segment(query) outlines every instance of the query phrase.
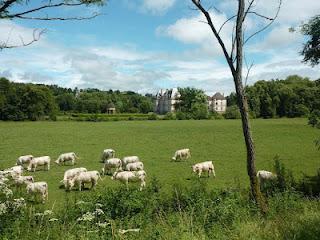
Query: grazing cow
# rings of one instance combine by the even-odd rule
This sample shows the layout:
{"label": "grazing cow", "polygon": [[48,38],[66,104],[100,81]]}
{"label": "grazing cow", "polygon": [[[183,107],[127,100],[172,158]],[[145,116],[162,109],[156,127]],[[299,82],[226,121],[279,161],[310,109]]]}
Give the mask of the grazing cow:
{"label": "grazing cow", "polygon": [[82,172],[78,173],[75,177],[70,180],[70,189],[77,184],[79,188],[79,191],[81,191],[81,188],[84,183],[90,183],[92,184],[91,189],[95,187],[97,183],[98,179],[101,179],[100,175],[98,171],[88,171],[86,172]]}
{"label": "grazing cow", "polygon": [[101,156],[101,162],[105,162],[105,160],[107,160],[111,158],[114,158],[115,156],[115,150],[111,149],[106,149],[104,150],[103,151],[103,152]]}
{"label": "grazing cow", "polygon": [[74,165],[76,160],[78,159],[77,155],[73,152],[68,152],[70,153],[65,153],[61,154],[55,162],[56,164],[60,165],[61,163],[65,164],[67,162],[71,162],[71,165]]}
{"label": "grazing cow", "polygon": [[63,182],[66,190],[69,190],[70,188],[70,180],[74,178],[78,173],[83,172],[87,172],[87,169],[82,167],[80,168],[76,168],[70,169],[66,171],[65,171],[63,180],[60,181]]}
{"label": "grazing cow", "polygon": [[125,170],[130,171],[136,171],[143,170],[144,168],[144,164],[141,162],[136,162],[132,163],[129,163],[126,165]]}
{"label": "grazing cow", "polygon": [[122,169],[122,163],[121,159],[117,158],[109,158],[111,159],[105,160],[104,167],[102,169],[102,175],[108,174],[113,169],[111,168],[116,168],[116,171],[121,171]]}
{"label": "grazing cow", "polygon": [[198,163],[193,165],[192,168],[193,172],[198,174],[199,178],[201,177],[202,172],[208,172],[208,177],[210,177],[211,172],[215,178],[215,172],[214,167],[212,161],[207,161],[205,162]]}
{"label": "grazing cow", "polygon": [[188,149],[183,149],[177,150],[172,158],[172,160],[176,161],[181,160],[185,160],[191,157],[191,154],[190,149],[186,148]]}
{"label": "grazing cow", "polygon": [[19,176],[19,177],[14,179],[14,185],[15,183],[16,187],[20,187],[24,185],[28,185],[29,183],[33,183],[34,181],[34,180],[33,176]]}
{"label": "grazing cow", "polygon": [[36,196],[37,194],[41,194],[42,199],[42,203],[44,203],[46,199],[47,201],[48,199],[48,184],[45,182],[35,182],[33,183],[29,183],[26,188],[28,194]]}
{"label": "grazing cow", "polygon": [[276,178],[277,176],[277,175],[271,172],[263,170],[259,170],[257,173],[257,177],[262,184],[265,181],[271,180]]}
{"label": "grazing cow", "polygon": [[139,170],[141,171],[129,171],[115,172],[111,178],[113,180],[117,180],[125,184],[126,184],[127,190],[129,189],[128,187],[128,183],[131,182],[140,182],[140,191],[145,187],[146,183],[145,184],[146,172],[143,170]]}
{"label": "grazing cow", "polygon": [[129,163],[139,162],[140,161],[138,156],[127,156],[123,158],[122,161],[122,165],[125,166]]}
{"label": "grazing cow", "polygon": [[50,168],[50,162],[51,160],[49,156],[44,156],[40,157],[34,158],[30,161],[28,168],[26,169],[29,171],[36,171],[36,168],[39,166],[44,166],[44,169],[48,171]]}
{"label": "grazing cow", "polygon": [[33,159],[33,155],[23,155],[25,156],[20,156],[17,160],[16,165],[22,165],[28,163],[29,165],[29,162]]}

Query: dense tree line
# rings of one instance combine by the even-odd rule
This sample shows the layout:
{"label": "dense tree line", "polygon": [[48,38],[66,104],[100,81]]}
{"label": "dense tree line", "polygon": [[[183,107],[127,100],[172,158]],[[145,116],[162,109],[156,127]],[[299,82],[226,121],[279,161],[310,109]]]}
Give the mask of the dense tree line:
{"label": "dense tree line", "polygon": [[101,91],[97,89],[79,89],[64,88],[53,85],[34,84],[14,83],[4,78],[0,78],[0,120],[12,120],[16,121],[21,120],[37,120],[45,118],[47,116],[53,119],[60,112],[96,113],[105,113],[110,104],[116,108],[117,113],[147,113],[153,111],[153,100],[151,95],[143,96],[134,92],[106,91]]}
{"label": "dense tree line", "polygon": [[[295,75],[292,75],[283,80],[278,79],[269,81],[262,80],[256,82],[254,85],[245,87],[246,98],[247,97],[251,115],[258,118],[289,117],[300,117],[305,116],[317,110],[320,110],[320,79],[315,81]],[[231,93],[227,100],[228,100],[228,106],[236,105],[236,98],[235,93]]]}

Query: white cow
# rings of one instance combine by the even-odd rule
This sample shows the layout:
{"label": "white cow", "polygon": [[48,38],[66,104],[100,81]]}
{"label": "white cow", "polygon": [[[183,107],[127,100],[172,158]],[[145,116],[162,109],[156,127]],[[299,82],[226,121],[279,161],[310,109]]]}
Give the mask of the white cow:
{"label": "white cow", "polygon": [[48,200],[48,184],[45,182],[35,182],[33,183],[29,183],[26,188],[28,194],[33,195],[34,195],[34,197],[38,194],[40,194],[42,198],[42,203],[46,202],[44,201],[47,200]]}
{"label": "white cow", "polygon": [[128,187],[128,183],[131,182],[140,182],[140,191],[145,187],[146,183],[145,184],[146,172],[143,170],[139,170],[141,171],[129,171],[115,172],[111,178],[113,180],[117,180],[125,184],[126,184],[127,190],[129,189]]}
{"label": "white cow", "polygon": [[105,162],[105,160],[108,160],[110,158],[114,158],[115,156],[115,150],[111,149],[106,149],[104,150],[103,151],[103,152],[101,156],[101,162]]}
{"label": "white cow", "polygon": [[102,175],[108,174],[112,169],[112,168],[116,168],[116,171],[121,171],[122,169],[122,163],[121,159],[117,158],[109,158],[111,159],[105,160],[104,165],[104,167],[102,169]]}
{"label": "white cow", "polygon": [[60,165],[61,163],[65,164],[67,162],[71,162],[71,165],[74,165],[76,160],[78,159],[77,155],[73,152],[68,152],[70,153],[65,153],[61,154],[55,162],[56,164]]}
{"label": "white cow", "polygon": [[14,185],[15,183],[16,187],[20,187],[24,185],[28,185],[29,183],[33,183],[34,181],[34,180],[33,176],[19,176],[19,177],[14,179]]}
{"label": "white cow", "polygon": [[185,160],[191,157],[191,154],[190,149],[186,148],[187,149],[183,149],[177,150],[172,158],[172,160]]}
{"label": "white cow", "polygon": [[122,165],[125,166],[129,163],[139,162],[140,161],[138,156],[127,156],[123,158],[122,161]]}
{"label": "white cow", "polygon": [[39,166],[44,166],[44,169],[49,170],[50,168],[50,162],[51,160],[49,156],[44,156],[40,157],[34,158],[30,161],[28,168],[26,169],[29,171],[36,171],[36,168]]}
{"label": "white cow", "polygon": [[263,170],[259,170],[257,173],[257,177],[261,183],[265,181],[271,180],[276,178],[277,176],[277,175],[271,172]]}
{"label": "white cow", "polygon": [[25,156],[20,156],[17,160],[16,165],[22,165],[28,163],[29,165],[29,162],[33,159],[33,155],[23,155]]}
{"label": "white cow", "polygon": [[201,177],[202,172],[208,172],[208,177],[210,177],[211,172],[215,178],[215,175],[216,177],[214,167],[212,161],[208,161],[199,163],[193,165],[192,168],[193,172],[198,174],[199,178]]}
{"label": "white cow", "polygon": [[63,180],[60,181],[64,184],[66,190],[69,190],[70,188],[70,180],[74,178],[78,173],[83,172],[87,172],[87,169],[82,167],[80,168],[76,168],[70,169],[66,171],[65,171]]}
{"label": "white cow", "polygon": [[91,189],[95,187],[97,183],[98,179],[101,179],[100,175],[98,171],[88,171],[86,172],[82,172],[78,173],[75,177],[70,180],[70,189],[77,184],[79,188],[79,191],[81,191],[81,188],[84,183],[90,183],[92,184]]}
{"label": "white cow", "polygon": [[139,161],[140,162],[129,163],[126,165],[125,170],[130,171],[137,171],[142,170],[144,169],[144,165],[143,163]]}

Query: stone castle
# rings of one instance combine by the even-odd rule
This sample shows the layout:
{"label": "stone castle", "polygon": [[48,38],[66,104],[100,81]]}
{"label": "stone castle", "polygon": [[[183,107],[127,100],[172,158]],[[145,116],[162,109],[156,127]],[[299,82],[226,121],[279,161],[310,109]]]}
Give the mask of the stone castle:
{"label": "stone castle", "polygon": [[[154,111],[155,112],[159,114],[164,114],[170,112],[175,112],[175,105],[178,101],[179,103],[180,94],[177,88],[174,88],[170,89],[160,89],[156,95],[156,97]],[[218,113],[224,113],[226,110],[227,102],[225,96],[218,92],[212,96],[208,96],[207,99],[208,110],[212,112],[214,111]]]}

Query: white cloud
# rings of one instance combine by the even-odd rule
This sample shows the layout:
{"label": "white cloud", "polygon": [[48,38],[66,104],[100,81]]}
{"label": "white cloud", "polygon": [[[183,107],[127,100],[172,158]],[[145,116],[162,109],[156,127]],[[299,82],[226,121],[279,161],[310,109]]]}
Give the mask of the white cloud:
{"label": "white cloud", "polygon": [[[37,37],[38,37],[40,32],[39,30],[35,30],[31,28],[24,27],[13,22],[14,21],[5,20],[1,20],[0,23],[0,45],[3,46],[20,46],[26,44],[30,42],[34,39],[34,33],[36,38]],[[44,36],[42,36],[42,41],[44,41]]]}
{"label": "white cloud", "polygon": [[151,12],[153,14],[157,15],[161,15],[163,14],[175,4],[175,0],[143,0],[142,3],[142,9],[147,12]]}

